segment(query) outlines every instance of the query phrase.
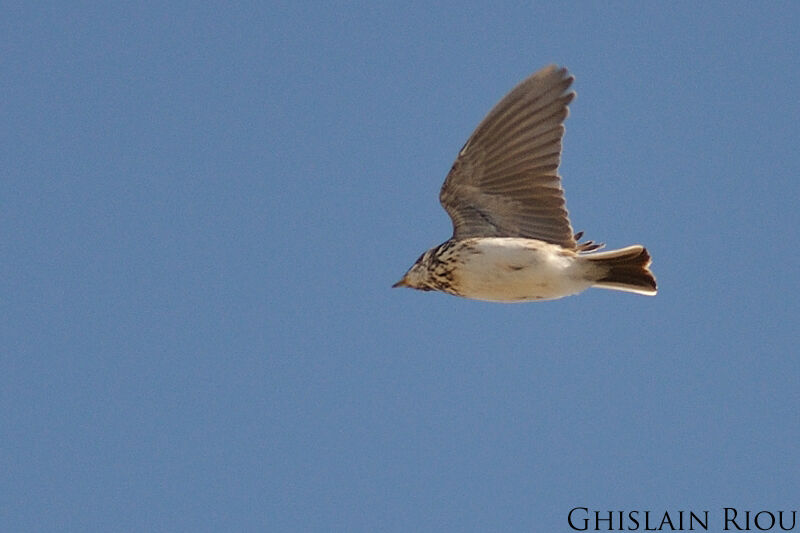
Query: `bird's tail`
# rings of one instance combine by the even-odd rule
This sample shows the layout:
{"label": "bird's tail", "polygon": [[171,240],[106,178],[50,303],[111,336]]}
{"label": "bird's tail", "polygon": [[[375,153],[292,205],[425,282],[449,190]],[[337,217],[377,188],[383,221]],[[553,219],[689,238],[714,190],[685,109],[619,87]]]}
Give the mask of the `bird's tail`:
{"label": "bird's tail", "polygon": [[600,288],[610,289],[631,292],[646,295],[654,295],[658,292],[655,278],[649,268],[651,261],[650,255],[642,245],[634,245],[621,249],[583,255],[582,257],[594,264],[596,268],[597,278],[593,286]]}

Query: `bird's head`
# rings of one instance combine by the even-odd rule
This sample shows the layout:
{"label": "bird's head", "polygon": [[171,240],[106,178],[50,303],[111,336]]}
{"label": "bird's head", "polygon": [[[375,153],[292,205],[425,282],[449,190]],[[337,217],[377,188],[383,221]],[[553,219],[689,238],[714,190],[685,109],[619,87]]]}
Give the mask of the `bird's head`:
{"label": "bird's head", "polygon": [[393,288],[404,287],[420,290],[434,290],[430,283],[431,279],[431,275],[429,267],[432,253],[435,249],[431,249],[421,255],[403,277],[403,278],[392,286]]}

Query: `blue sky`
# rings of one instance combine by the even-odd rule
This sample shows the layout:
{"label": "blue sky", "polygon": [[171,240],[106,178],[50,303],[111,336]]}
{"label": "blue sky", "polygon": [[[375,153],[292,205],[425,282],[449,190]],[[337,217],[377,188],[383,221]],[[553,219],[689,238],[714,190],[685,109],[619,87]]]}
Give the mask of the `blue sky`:
{"label": "blue sky", "polygon": [[[795,3],[506,3],[332,4],[36,3],[8,4],[1,22],[0,257],[2,448],[0,530],[15,531],[566,531],[569,509],[710,510],[713,529],[724,506],[756,510],[798,509],[800,490],[800,384],[798,276],[800,174],[800,10]],[[450,222],[438,203],[438,190],[458,150],[485,113],[517,82],[548,63],[566,65],[576,77],[561,169],[573,226],[612,248],[643,242],[651,252],[661,293],[655,298],[598,290],[551,303],[503,305],[390,288],[422,251],[450,237]]]}

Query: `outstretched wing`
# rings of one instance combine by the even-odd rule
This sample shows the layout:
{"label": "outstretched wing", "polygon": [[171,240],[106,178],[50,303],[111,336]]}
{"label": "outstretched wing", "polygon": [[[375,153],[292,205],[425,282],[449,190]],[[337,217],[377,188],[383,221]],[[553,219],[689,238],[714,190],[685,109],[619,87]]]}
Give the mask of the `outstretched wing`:
{"label": "outstretched wing", "polygon": [[494,107],[479,125],[461,150],[440,192],[440,201],[453,221],[454,239],[474,237],[520,237],[538,239],[575,250],[576,244],[569,220],[558,170],[564,128],[563,123],[568,114],[567,106],[575,96],[574,92],[566,92],[574,80],[565,69],[551,65],[530,76],[519,84]]}

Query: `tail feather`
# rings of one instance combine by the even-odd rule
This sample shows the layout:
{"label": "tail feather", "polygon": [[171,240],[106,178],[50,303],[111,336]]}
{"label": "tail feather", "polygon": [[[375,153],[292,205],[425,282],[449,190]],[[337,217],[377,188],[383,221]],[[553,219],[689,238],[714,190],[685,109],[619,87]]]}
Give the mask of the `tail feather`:
{"label": "tail feather", "polygon": [[583,255],[584,258],[596,264],[598,277],[594,285],[596,287],[630,292],[647,295],[655,295],[657,291],[656,281],[649,267],[651,263],[651,257],[645,248],[640,245],[634,245],[622,249]]}

